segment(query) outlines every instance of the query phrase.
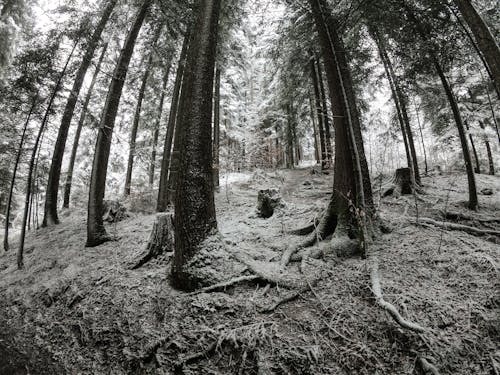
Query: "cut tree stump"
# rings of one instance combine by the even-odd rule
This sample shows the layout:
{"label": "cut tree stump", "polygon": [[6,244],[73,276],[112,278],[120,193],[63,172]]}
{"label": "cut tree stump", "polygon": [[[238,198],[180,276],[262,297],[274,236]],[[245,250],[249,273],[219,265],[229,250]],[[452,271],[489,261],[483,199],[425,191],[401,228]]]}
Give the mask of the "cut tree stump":
{"label": "cut tree stump", "polygon": [[258,194],[257,211],[258,216],[263,218],[267,218],[271,217],[274,213],[275,208],[284,207],[284,203],[278,189],[271,188],[267,189],[259,190]]}
{"label": "cut tree stump", "polygon": [[115,223],[123,220],[129,216],[126,212],[126,207],[120,202],[116,200],[105,200],[103,203],[103,221],[111,223]]}
{"label": "cut tree stump", "polygon": [[413,188],[411,178],[411,172],[410,168],[400,168],[397,169],[393,178],[389,185],[384,188],[383,192],[382,197],[386,197],[392,195],[398,197],[404,195],[412,194]]}
{"label": "cut tree stump", "polygon": [[139,259],[133,262],[130,269],[135,269],[139,268],[150,260],[159,256],[164,253],[172,252],[174,248],[174,215],[171,211],[166,213],[157,213],[155,221],[145,250],[139,255]]}

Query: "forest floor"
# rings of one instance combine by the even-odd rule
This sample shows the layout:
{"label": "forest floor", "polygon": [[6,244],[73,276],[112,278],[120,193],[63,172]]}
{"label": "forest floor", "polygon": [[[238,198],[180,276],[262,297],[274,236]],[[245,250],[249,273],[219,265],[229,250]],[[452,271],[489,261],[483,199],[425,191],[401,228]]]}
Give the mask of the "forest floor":
{"label": "forest floor", "polygon": [[[283,286],[252,282],[240,283],[222,290],[190,294],[173,290],[168,283],[169,256],[153,260],[136,270],[130,270],[129,265],[145,247],[154,219],[152,214],[131,213],[128,219],[107,228],[118,239],[95,248],[85,248],[85,211],[77,209],[63,213],[62,223],[55,228],[41,229],[27,238],[26,270],[16,271],[14,251],[0,255],[0,374],[406,374],[423,374],[418,358],[424,358],[443,374],[500,374],[500,320],[499,237],[479,236],[456,230],[446,230],[424,222],[416,223],[416,201],[419,217],[429,217],[441,222],[444,210],[464,214],[454,222],[485,229],[500,230],[500,177],[476,175],[479,189],[491,188],[494,195],[480,195],[481,210],[472,213],[465,208],[467,183],[465,175],[454,173],[423,178],[424,194],[384,198],[378,203],[380,216],[393,230],[376,239],[372,246],[380,261],[381,283],[385,299],[395,305],[404,317],[428,328],[427,332],[420,334],[403,329],[377,305],[373,296],[365,260],[358,258],[332,258],[308,261],[303,275],[299,271],[299,264],[291,263],[284,272],[311,283],[300,295]],[[227,246],[262,264],[276,264],[285,248],[303,239],[286,232],[306,224],[326,206],[331,190],[331,175],[313,175],[308,168],[293,171],[257,172],[226,184],[224,178],[216,199],[219,229]],[[258,190],[266,187],[278,187],[287,206],[268,219],[259,218],[255,212]],[[226,277],[249,274],[245,266],[229,268]],[[295,297],[277,306],[287,296]]]}

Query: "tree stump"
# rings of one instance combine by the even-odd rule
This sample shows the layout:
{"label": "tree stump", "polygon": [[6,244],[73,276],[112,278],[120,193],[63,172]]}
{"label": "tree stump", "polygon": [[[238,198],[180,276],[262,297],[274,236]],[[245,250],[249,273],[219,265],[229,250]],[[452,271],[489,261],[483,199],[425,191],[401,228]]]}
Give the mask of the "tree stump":
{"label": "tree stump", "polygon": [[270,188],[272,189],[267,189],[259,190],[258,194],[257,211],[258,216],[264,218],[269,218],[274,214],[274,210],[278,207],[284,207],[284,203],[278,189]]}
{"label": "tree stump", "polygon": [[394,196],[398,197],[402,195],[412,194],[413,190],[413,185],[411,179],[411,172],[410,168],[401,168],[397,169],[393,178],[389,185],[385,188],[383,192],[382,197],[386,197],[390,195],[394,195]]}
{"label": "tree stump", "polygon": [[146,248],[141,253],[138,260],[134,261],[130,268],[135,269],[139,268],[150,260],[168,252],[172,252],[174,249],[174,215],[171,211],[166,213],[158,213],[151,232]]}
{"label": "tree stump", "polygon": [[126,211],[126,207],[120,202],[116,200],[105,200],[103,203],[103,221],[111,223],[115,223],[123,220],[128,217]]}

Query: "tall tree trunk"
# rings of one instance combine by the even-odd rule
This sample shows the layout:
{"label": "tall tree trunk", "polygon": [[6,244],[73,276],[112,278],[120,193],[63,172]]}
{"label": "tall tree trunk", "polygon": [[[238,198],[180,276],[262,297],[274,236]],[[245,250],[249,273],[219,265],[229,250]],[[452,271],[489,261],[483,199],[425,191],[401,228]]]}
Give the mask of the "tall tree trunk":
{"label": "tall tree trunk", "polygon": [[89,191],[88,213],[87,226],[87,239],[86,246],[91,247],[98,246],[109,239],[104,226],[103,219],[103,202],[105,193],[107,170],[113,130],[123,88],[127,73],[130,60],[132,56],[136,40],[151,3],[151,0],[144,1],[137,14],[133,24],[126,38],[124,46],[121,52],[111,80],[105,104],[101,117],[95,151]]}
{"label": "tall tree trunk", "polygon": [[313,100],[311,96],[309,96],[309,100],[311,115],[311,121],[313,129],[314,147],[314,152],[316,163],[317,164],[321,163],[320,162],[320,151],[318,145],[319,144],[317,131],[316,120],[314,110]]}
{"label": "tall tree trunk", "polygon": [[468,206],[472,210],[476,210],[478,207],[478,201],[475,177],[470,153],[467,141],[465,129],[457,102],[449,83],[437,59],[433,56],[433,62],[436,70],[440,78],[453,113],[461,144],[468,180],[469,199]]}
{"label": "tall tree trunk", "polygon": [[217,189],[220,185],[220,92],[221,72],[219,67],[216,67],[215,75],[214,104],[214,130],[213,134],[214,136],[213,143],[214,165],[214,185]]}
{"label": "tall tree trunk", "polygon": [[86,74],[99,41],[102,33],[109,19],[117,0],[109,0],[102,12],[101,18],[96,28],[89,41],[81,63],[76,75],[62,118],[61,123],[55,145],[49,174],[46,192],[43,226],[58,224],[59,222],[57,210],[58,194],[62,162],[64,155],[65,147],[69,129],[78,97]]}
{"label": "tall tree trunk", "polygon": [[[494,162],[490,145],[488,138],[486,134],[483,134],[483,138],[487,152],[488,161],[489,167],[489,174],[491,175],[495,175],[495,173]],[[480,126],[484,133],[485,128],[484,124],[482,121],[478,121]]]}
{"label": "tall tree trunk", "polygon": [[34,97],[25,122],[22,133],[20,142],[16,156],[14,167],[12,174],[8,197],[6,207],[5,221],[4,240],[4,250],[7,251],[9,250],[9,244],[8,240],[9,232],[9,227],[11,211],[13,193],[15,185],[15,182],[20,160],[22,153],[26,135],[27,128],[32,115],[38,100],[38,92]]}
{"label": "tall tree trunk", "polygon": [[481,173],[480,162],[473,138],[471,133],[470,132],[470,128],[467,120],[464,120],[464,124],[466,128],[468,134],[472,149],[475,163],[476,167],[474,168],[474,172],[478,174],[480,174]]}
{"label": "tall tree trunk", "polygon": [[476,40],[478,46],[483,56],[487,63],[493,78],[497,93],[500,92],[500,50],[497,42],[486,24],[472,4],[470,0],[454,0],[466,22],[470,28]]}
{"label": "tall tree trunk", "polygon": [[163,25],[160,25],[157,30],[153,39],[148,59],[146,65],[139,91],[130,137],[129,144],[129,151],[126,174],[125,182],[124,195],[129,197],[131,189],[132,174],[134,159],[136,151],[136,142],[137,136],[141,115],[142,106],[148,82],[149,77],[153,62],[153,58],[157,42],[160,36]]}
{"label": "tall tree trunk", "polygon": [[26,186],[25,203],[23,214],[19,244],[17,255],[17,263],[18,269],[22,269],[24,266],[23,260],[24,250],[24,246],[26,231],[26,225],[27,225],[33,180],[33,173],[41,139],[46,127],[53,103],[58,92],[61,86],[62,81],[66,73],[67,68],[76,48],[78,42],[75,43],[56,82],[55,86],[49,99],[47,107],[34,143],[29,165],[27,182]]}
{"label": "tall tree trunk", "polygon": [[420,119],[419,110],[419,109],[415,103],[415,101],[414,100],[414,105],[415,109],[416,117],[419,129],[420,139],[421,137],[422,148],[424,156],[425,172],[426,175],[428,175],[428,167],[427,154],[424,140],[423,131]]}
{"label": "tall tree trunk", "polygon": [[178,130],[180,134],[180,166],[176,183],[175,206],[175,248],[172,266],[172,284],[178,288],[188,290],[195,288],[200,284],[195,271],[189,263],[200,250],[204,240],[211,235],[217,226],[214,199],[212,168],[211,135],[212,102],[215,59],[218,34],[218,22],[220,10],[220,0],[201,0],[198,6],[193,36],[188,56],[183,87]]}
{"label": "tall tree trunk", "polygon": [[164,74],[162,80],[162,86],[155,123],[154,127],[152,143],[151,159],[149,171],[149,184],[151,188],[154,183],[154,177],[155,173],[157,149],[158,143],[161,120],[163,112],[164,103],[167,89],[168,79],[169,79],[172,60],[171,56],[169,59],[168,65],[165,69]]}
{"label": "tall tree trunk", "polygon": [[[335,231],[332,241],[332,248],[336,250],[339,247],[349,246],[352,237],[358,237],[362,246],[365,239],[363,225],[359,223],[351,208],[355,206],[362,210],[365,208],[365,201],[359,149],[355,138],[352,114],[356,114],[355,102],[348,95],[346,84],[351,84],[347,72],[348,68],[346,56],[340,56],[345,54],[345,49],[339,45],[341,41],[333,24],[333,20],[324,0],[309,0],[322,49],[335,124],[335,140],[336,150],[335,155],[333,193],[327,210],[317,228],[317,234],[323,237],[326,233]],[[357,245],[356,248],[347,251],[351,252],[360,251]]]}
{"label": "tall tree trunk", "polygon": [[178,113],[180,105],[180,97],[183,81],[186,59],[189,47],[190,31],[188,28],[185,35],[178,63],[172,98],[171,102],[170,111],[167,127],[167,132],[165,137],[161,167],[159,187],[157,207],[157,212],[165,212],[171,200],[171,190],[173,186],[172,168],[173,160],[171,160],[172,152],[172,144],[178,121]]}
{"label": "tall tree trunk", "polygon": [[[456,99],[448,80],[435,54],[431,50],[431,60],[439,76],[452,111],[459,136],[463,154],[468,180],[469,201],[467,206],[472,210],[476,210],[478,207],[478,200],[475,177],[470,152],[467,141],[464,125]],[[423,41],[428,42],[428,37],[419,21],[416,17],[412,9],[406,4],[404,4],[408,17],[415,24],[416,29]]]}
{"label": "tall tree trunk", "polygon": [[327,150],[325,134],[324,129],[324,119],[321,108],[322,104],[317,70],[315,58],[312,56],[310,61],[311,67],[311,74],[313,86],[315,101],[315,107],[317,115],[318,121],[318,127],[320,139],[321,153],[321,163],[322,169],[326,167],[326,164],[328,159],[327,154]]}
{"label": "tall tree trunk", "polygon": [[102,47],[102,51],[95,69],[87,94],[81,110],[80,116],[74,138],[72,148],[65,184],[63,204],[63,208],[69,208],[71,191],[74,169],[81,133],[85,122],[89,104],[92,97],[93,92],[101,67],[103,61],[108,47],[108,42]]}
{"label": "tall tree trunk", "polygon": [[408,166],[414,179],[416,184],[421,184],[420,176],[414,141],[406,106],[406,100],[394,70],[393,66],[386,49],[384,40],[383,40],[381,35],[375,30],[371,30],[373,36],[378,46],[380,56],[383,63],[390,86],[397,113],[398,118],[403,136],[404,143]]}
{"label": "tall tree trunk", "polygon": [[330,124],[328,116],[327,99],[324,85],[322,68],[321,66],[321,62],[319,58],[316,59],[318,79],[320,88],[321,102],[321,106],[323,118],[323,122],[325,133],[325,142],[328,164],[331,165],[333,152],[332,151],[332,139],[330,129]]}

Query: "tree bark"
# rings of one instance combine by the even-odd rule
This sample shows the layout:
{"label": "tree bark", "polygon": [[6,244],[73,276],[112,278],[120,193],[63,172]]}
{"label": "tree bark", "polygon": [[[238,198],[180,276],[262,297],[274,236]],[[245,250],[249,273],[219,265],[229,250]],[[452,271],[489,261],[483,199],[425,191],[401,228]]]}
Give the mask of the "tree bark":
{"label": "tree bark", "polygon": [[168,65],[165,70],[162,81],[162,87],[155,124],[153,134],[152,146],[151,159],[149,171],[149,185],[152,187],[154,183],[154,179],[156,163],[156,158],[157,152],[156,150],[158,143],[160,127],[167,87],[171,66],[172,59],[170,57]]}
{"label": "tree bark", "polygon": [[172,284],[180,289],[189,290],[197,288],[200,282],[190,262],[200,250],[204,241],[213,233],[217,226],[214,199],[212,167],[211,132],[212,102],[215,59],[218,34],[218,24],[220,9],[220,0],[201,0],[198,5],[195,23],[193,29],[197,31],[191,39],[183,86],[178,130],[180,142],[180,165],[176,183],[175,206],[175,248],[172,266]]}
{"label": "tree bark", "polygon": [[146,65],[138,95],[136,107],[133,120],[129,143],[129,152],[125,182],[124,195],[129,197],[131,190],[132,173],[136,149],[136,142],[137,136],[141,115],[142,106],[148,82],[149,77],[153,62],[153,58],[157,42],[160,36],[163,25],[160,25],[157,30],[153,39],[150,53]]}
{"label": "tree bark", "polygon": [[95,69],[87,94],[83,105],[74,138],[67,174],[64,191],[63,208],[69,208],[70,199],[74,168],[81,134],[85,122],[89,104],[92,97],[93,91],[95,85],[108,47],[108,42],[102,47],[102,51]]}
{"label": "tree bark", "polygon": [[25,202],[18,250],[17,253],[17,263],[18,269],[22,269],[24,266],[23,260],[24,250],[24,246],[29,210],[33,179],[33,173],[41,138],[45,130],[54,100],[61,86],[62,81],[66,73],[67,68],[76,48],[78,42],[75,42],[72,49],[58,78],[55,86],[51,95],[35,141],[33,148],[28,171],[28,175],[26,187]]}
{"label": "tree bark", "polygon": [[165,137],[161,167],[159,187],[157,207],[157,212],[165,212],[170,202],[171,194],[171,183],[169,173],[172,174],[172,162],[171,158],[172,152],[172,143],[178,120],[178,113],[180,102],[180,97],[183,81],[186,58],[189,46],[190,35],[190,31],[188,30],[185,35],[179,59],[171,104],[169,117],[167,127],[167,132]]}
{"label": "tree bark", "polygon": [[476,40],[476,42],[489,68],[493,78],[497,93],[500,92],[500,50],[497,42],[486,24],[472,4],[470,0],[454,0],[454,1],[472,32]]}
{"label": "tree bark", "polygon": [[214,186],[219,189],[220,183],[220,92],[221,72],[219,67],[216,67],[215,75],[214,108],[214,130],[213,134],[214,136],[213,143],[214,165]]}
{"label": "tree bark", "polygon": [[[495,175],[495,173],[494,162],[490,145],[488,138],[484,133],[483,138],[487,152],[488,161],[489,167],[489,174],[491,175]],[[485,128],[484,123],[481,121],[479,121],[479,125],[484,132]]]}
{"label": "tree bark", "polygon": [[309,96],[309,100],[311,115],[311,121],[313,129],[314,144],[315,158],[317,164],[321,163],[320,162],[320,152],[318,138],[316,120],[314,112],[314,109],[313,100],[311,96]]}
{"label": "tree bark", "polygon": [[86,246],[91,247],[98,246],[109,239],[105,229],[102,216],[103,210],[103,201],[105,193],[107,169],[111,144],[113,130],[120,100],[129,65],[133,52],[136,40],[151,3],[151,0],[144,1],[137,14],[133,24],[129,32],[115,68],[108,92],[105,105],[102,113],[96,145],[93,163],[89,192],[87,228],[87,239]]}
{"label": "tree bark", "polygon": [[474,168],[474,172],[478,174],[480,174],[481,173],[480,162],[476,147],[471,133],[470,132],[470,128],[467,120],[464,120],[464,124],[466,128],[468,134],[472,149],[475,163],[476,167]]}
{"label": "tree bark", "polygon": [[421,137],[422,148],[424,156],[425,173],[427,176],[428,172],[428,168],[427,153],[426,151],[422,127],[419,114],[419,109],[415,103],[415,100],[413,100],[414,104],[416,117],[419,129],[420,139]]}
{"label": "tree bark", "polygon": [[323,76],[323,72],[321,66],[321,62],[318,57],[316,60],[319,85],[320,89],[321,101],[322,105],[321,106],[324,127],[325,133],[325,141],[327,158],[329,165],[331,165],[333,152],[332,151],[332,138],[330,130],[330,124],[328,116],[327,99],[324,85]]}
{"label": "tree bark", "polygon": [[102,33],[109,19],[117,0],[109,0],[102,13],[101,18],[96,28],[89,41],[81,63],[76,75],[62,118],[55,145],[48,180],[46,193],[43,226],[58,224],[59,222],[57,210],[59,186],[62,162],[64,155],[65,147],[69,129],[78,97],[86,74],[99,41]]}
{"label": "tree bark", "polygon": [[311,74],[314,92],[315,102],[315,107],[317,115],[318,121],[318,127],[320,139],[321,157],[321,163],[322,169],[326,167],[327,159],[327,151],[325,135],[324,128],[324,119],[322,115],[322,111],[321,106],[322,106],[320,92],[318,76],[316,65],[316,61],[313,54],[310,61],[311,66]]}
{"label": "tree bark", "polygon": [[7,251],[9,250],[9,244],[8,240],[9,232],[9,227],[11,210],[13,193],[14,189],[17,172],[19,165],[20,160],[22,153],[27,129],[30,120],[38,100],[38,93],[34,97],[29,111],[24,125],[18,150],[16,157],[12,174],[10,187],[7,201],[6,206],[4,238],[4,250]]}

